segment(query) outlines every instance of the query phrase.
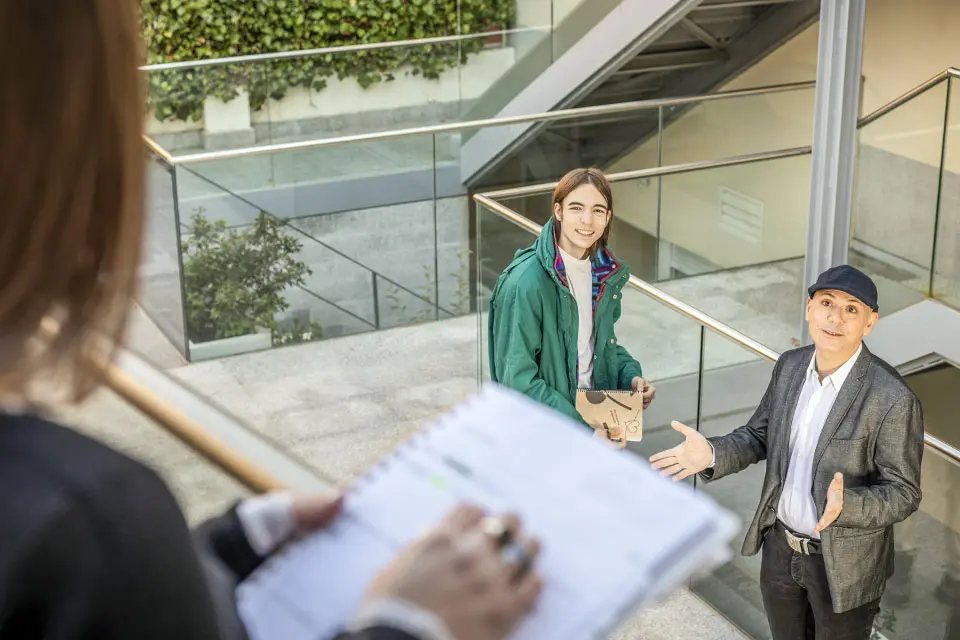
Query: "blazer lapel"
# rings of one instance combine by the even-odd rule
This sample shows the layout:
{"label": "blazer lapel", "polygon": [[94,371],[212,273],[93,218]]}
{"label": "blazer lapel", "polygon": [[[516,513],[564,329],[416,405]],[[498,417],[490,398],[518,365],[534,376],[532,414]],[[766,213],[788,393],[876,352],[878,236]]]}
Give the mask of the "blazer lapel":
{"label": "blazer lapel", "polygon": [[781,484],[785,481],[790,455],[790,444],[793,419],[806,377],[806,373],[813,354],[813,349],[807,349],[802,359],[792,371],[788,380],[785,399],[786,405],[786,410],[782,415],[782,420],[775,437],[780,439],[778,449],[778,456],[780,460],[779,472]]}
{"label": "blazer lapel", "polygon": [[835,434],[840,424],[863,386],[863,379],[866,373],[871,356],[865,345],[862,350],[847,379],[843,385],[832,408],[827,417],[819,437],[814,456],[813,468],[816,469],[823,455],[828,444]]}

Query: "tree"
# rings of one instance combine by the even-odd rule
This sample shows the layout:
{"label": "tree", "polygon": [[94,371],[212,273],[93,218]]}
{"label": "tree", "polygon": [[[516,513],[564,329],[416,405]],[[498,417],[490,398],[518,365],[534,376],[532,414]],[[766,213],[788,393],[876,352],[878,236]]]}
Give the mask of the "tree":
{"label": "tree", "polygon": [[187,315],[187,335],[195,343],[250,334],[261,328],[273,330],[276,325],[275,316],[289,307],[282,294],[288,288],[305,284],[305,277],[312,273],[305,263],[295,258],[303,243],[287,232],[283,221],[261,211],[253,224],[242,230],[228,229],[224,220],[210,221],[203,217],[201,209],[191,217],[191,224],[181,243],[184,260],[184,280]]}

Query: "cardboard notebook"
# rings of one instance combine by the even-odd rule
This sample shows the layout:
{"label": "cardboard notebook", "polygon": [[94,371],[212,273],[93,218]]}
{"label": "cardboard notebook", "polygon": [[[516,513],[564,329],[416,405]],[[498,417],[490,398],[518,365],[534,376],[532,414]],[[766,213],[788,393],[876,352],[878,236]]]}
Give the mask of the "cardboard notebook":
{"label": "cardboard notebook", "polygon": [[586,422],[596,429],[606,429],[609,438],[616,440],[621,432],[626,431],[626,441],[638,441],[642,440],[643,394],[631,391],[582,389],[577,390],[576,409]]}

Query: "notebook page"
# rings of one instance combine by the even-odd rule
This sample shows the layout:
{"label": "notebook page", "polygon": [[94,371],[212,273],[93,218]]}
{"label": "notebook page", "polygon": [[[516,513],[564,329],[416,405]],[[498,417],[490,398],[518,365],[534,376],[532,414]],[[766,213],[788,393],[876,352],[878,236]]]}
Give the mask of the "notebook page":
{"label": "notebook page", "polygon": [[[689,487],[662,479],[643,460],[594,438],[571,420],[512,391],[492,386],[413,438],[375,468],[346,496],[343,514],[333,526],[290,547],[238,588],[239,608],[254,640],[276,638],[276,634],[258,635],[257,629],[285,628],[284,640],[329,638],[344,626],[360,605],[366,585],[399,550],[431,528],[455,505],[467,501],[497,512],[509,510],[520,514],[526,530],[541,539],[542,551],[536,562],[546,585],[536,609],[511,636],[519,640],[570,640],[594,637],[616,624],[632,607],[676,585],[696,570],[716,561],[738,524],[705,496],[694,494]],[[303,632],[298,634],[288,619],[293,617]]]}

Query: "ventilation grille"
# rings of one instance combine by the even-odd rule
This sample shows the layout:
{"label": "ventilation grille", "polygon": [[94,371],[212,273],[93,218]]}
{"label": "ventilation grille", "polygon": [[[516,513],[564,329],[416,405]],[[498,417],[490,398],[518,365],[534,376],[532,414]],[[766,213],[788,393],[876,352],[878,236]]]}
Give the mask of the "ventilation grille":
{"label": "ventilation grille", "polygon": [[727,187],[720,187],[720,218],[719,225],[720,229],[734,236],[752,244],[758,245],[762,243],[764,208],[763,202],[736,191]]}

